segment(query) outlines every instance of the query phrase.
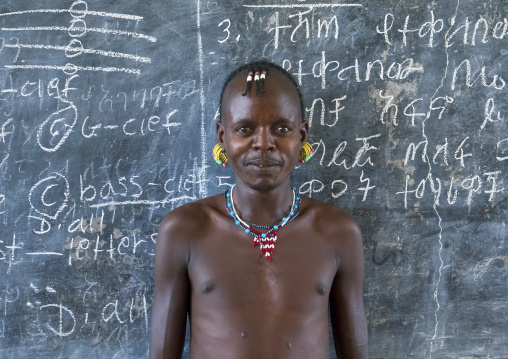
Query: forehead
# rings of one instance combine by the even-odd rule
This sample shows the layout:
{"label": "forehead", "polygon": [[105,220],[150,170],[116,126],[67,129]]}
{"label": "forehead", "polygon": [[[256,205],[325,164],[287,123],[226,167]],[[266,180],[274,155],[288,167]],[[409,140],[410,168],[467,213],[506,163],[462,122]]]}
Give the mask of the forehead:
{"label": "forehead", "polygon": [[273,110],[277,110],[290,117],[297,116],[300,121],[302,119],[300,98],[297,90],[293,82],[287,76],[272,68],[269,68],[264,84],[265,92],[260,91],[256,96],[256,87],[254,79],[246,96],[241,95],[245,92],[247,85],[247,77],[250,71],[246,70],[236,74],[226,86],[223,97],[221,107],[221,114],[223,118],[240,116],[249,108],[258,106],[260,111],[268,109]]}

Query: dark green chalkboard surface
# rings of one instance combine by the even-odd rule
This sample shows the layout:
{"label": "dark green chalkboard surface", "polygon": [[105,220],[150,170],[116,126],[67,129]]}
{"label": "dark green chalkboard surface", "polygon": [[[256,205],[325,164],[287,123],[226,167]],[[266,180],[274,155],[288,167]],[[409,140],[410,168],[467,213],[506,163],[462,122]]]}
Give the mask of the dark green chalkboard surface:
{"label": "dark green chalkboard surface", "polygon": [[147,356],[153,285],[153,259],[158,222],[168,211],[187,202],[224,191],[234,180],[231,170],[216,165],[212,158],[220,88],[228,71],[250,60],[269,59],[292,72],[301,86],[316,156],[295,170],[293,181],[300,193],[336,204],[351,212],[363,229],[366,260],[365,298],[371,358],[429,358],[508,357],[508,230],[506,226],[508,215],[508,9],[504,1],[452,0],[448,1],[396,0],[311,2],[306,0],[215,1],[1,0],[0,11],[0,358],[139,358]]}

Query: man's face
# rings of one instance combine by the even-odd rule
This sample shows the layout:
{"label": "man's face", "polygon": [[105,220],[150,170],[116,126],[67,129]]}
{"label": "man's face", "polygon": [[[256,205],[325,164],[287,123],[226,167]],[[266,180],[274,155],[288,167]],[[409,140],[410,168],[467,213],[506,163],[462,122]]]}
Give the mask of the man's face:
{"label": "man's face", "polygon": [[265,80],[265,86],[266,92],[256,95],[254,82],[247,96],[242,96],[246,86],[247,71],[238,74],[228,85],[224,94],[222,106],[221,122],[217,124],[217,134],[218,140],[225,150],[230,164],[236,175],[236,182],[242,182],[249,187],[259,191],[264,191],[276,188],[289,178],[290,173],[296,165],[301,147],[307,138],[308,126],[306,122],[301,122],[300,101],[297,91],[291,81],[285,76],[272,68]]}

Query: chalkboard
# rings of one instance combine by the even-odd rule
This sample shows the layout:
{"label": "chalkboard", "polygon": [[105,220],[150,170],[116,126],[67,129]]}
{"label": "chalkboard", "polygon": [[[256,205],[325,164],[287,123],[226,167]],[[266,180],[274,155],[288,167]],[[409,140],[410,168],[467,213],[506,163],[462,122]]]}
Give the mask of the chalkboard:
{"label": "chalkboard", "polygon": [[508,357],[508,249],[508,107],[507,103],[508,57],[508,11],[504,1],[324,1],[319,3],[303,0],[218,1],[64,0],[22,1],[3,0],[0,6],[0,324],[0,357],[5,358],[27,357],[52,358],[138,358],[147,356],[153,284],[153,259],[158,223],[167,212],[185,203],[224,191],[234,180],[232,171],[216,165],[212,158],[220,90],[227,72],[251,60],[270,60],[289,70],[301,85],[315,156],[310,162],[295,169],[293,181],[300,193],[342,206],[356,218],[363,232],[366,261],[365,303],[369,329],[369,351],[371,358],[413,358]]}

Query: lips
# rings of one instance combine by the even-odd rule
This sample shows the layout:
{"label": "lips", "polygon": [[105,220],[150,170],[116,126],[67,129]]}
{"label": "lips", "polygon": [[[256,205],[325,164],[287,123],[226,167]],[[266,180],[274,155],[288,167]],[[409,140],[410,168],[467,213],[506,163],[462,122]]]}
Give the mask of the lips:
{"label": "lips", "polygon": [[281,166],[283,165],[278,161],[270,159],[253,159],[251,160],[247,160],[245,164],[248,166],[255,166],[261,168],[267,168]]}

